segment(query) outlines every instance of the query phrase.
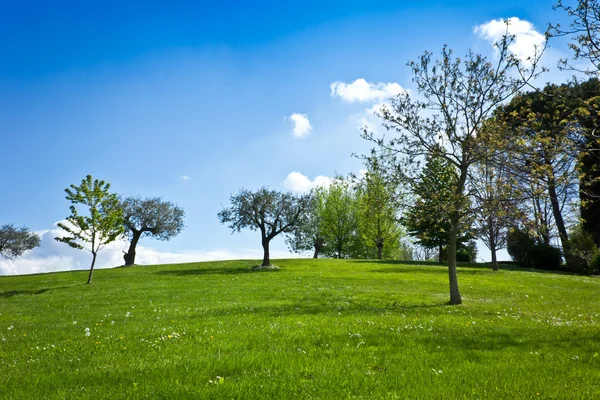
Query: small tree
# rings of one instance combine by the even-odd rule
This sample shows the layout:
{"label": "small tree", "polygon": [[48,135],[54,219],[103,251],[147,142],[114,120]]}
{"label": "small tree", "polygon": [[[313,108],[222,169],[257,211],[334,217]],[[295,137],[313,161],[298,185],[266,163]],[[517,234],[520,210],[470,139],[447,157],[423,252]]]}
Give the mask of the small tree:
{"label": "small tree", "polygon": [[271,240],[279,234],[292,232],[299,224],[303,218],[309,202],[309,196],[296,196],[290,192],[284,193],[262,187],[259,191],[253,192],[242,188],[238,194],[230,197],[231,207],[225,208],[217,214],[220,222],[229,226],[233,232],[246,228],[253,230],[261,230],[261,242],[264,253],[261,267],[270,267],[269,245]]}
{"label": "small tree", "polygon": [[[67,217],[66,222],[57,224],[66,232],[66,236],[56,237],[57,241],[65,243],[76,249],[84,249],[92,253],[92,259],[87,284],[92,283],[92,275],[98,252],[104,247],[119,237],[124,232],[122,210],[119,205],[118,195],[109,192],[110,184],[102,180],[93,180],[92,175],[88,175],[82,181],[80,186],[71,185],[65,190],[67,194],[66,199],[71,202],[71,215]],[[78,204],[88,209],[90,215],[80,215],[77,208]]]}
{"label": "small tree", "polygon": [[8,259],[14,259],[22,255],[25,251],[30,250],[40,245],[40,237],[25,227],[16,227],[12,224],[4,224],[0,229],[0,255]]}
{"label": "small tree", "polygon": [[167,201],[163,201],[160,197],[149,198],[133,197],[128,197],[121,202],[121,207],[123,211],[123,218],[126,234],[130,240],[130,245],[128,251],[124,255],[125,265],[128,266],[135,264],[136,247],[139,240],[142,236],[151,236],[156,239],[163,241],[167,241],[181,232],[184,227],[183,219],[185,214],[183,209],[172,203]]}

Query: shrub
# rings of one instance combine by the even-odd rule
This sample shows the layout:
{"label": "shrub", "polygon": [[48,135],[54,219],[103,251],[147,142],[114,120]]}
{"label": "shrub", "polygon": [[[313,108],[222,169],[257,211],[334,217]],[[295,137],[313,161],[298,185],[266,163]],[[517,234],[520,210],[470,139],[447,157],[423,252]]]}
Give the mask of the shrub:
{"label": "shrub", "polygon": [[551,245],[544,244],[538,243],[540,244],[534,244],[531,249],[531,260],[533,267],[537,269],[556,270],[561,270],[562,254],[560,249]]}
{"label": "shrub", "polygon": [[526,232],[517,228],[511,228],[508,233],[507,242],[507,250],[512,259],[520,266],[525,267],[530,267],[532,260],[532,253],[535,242],[534,238]]}
{"label": "shrub", "polygon": [[594,270],[598,270],[600,265],[600,255],[599,250],[595,244],[592,236],[578,225],[570,234],[568,253],[569,256],[567,260],[570,268],[578,272],[588,274],[592,274]]}
{"label": "shrub", "polygon": [[456,257],[456,262],[476,262],[477,256],[477,249],[476,244],[473,240],[465,244],[461,244],[457,250]]}

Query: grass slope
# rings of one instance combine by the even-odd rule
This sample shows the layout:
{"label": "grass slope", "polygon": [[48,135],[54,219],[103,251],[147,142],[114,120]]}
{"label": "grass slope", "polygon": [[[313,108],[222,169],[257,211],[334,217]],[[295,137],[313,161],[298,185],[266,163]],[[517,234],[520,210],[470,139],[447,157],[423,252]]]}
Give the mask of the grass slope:
{"label": "grass slope", "polygon": [[0,398],[130,399],[135,398],[274,398],[457,399],[600,398],[600,279],[557,274],[520,271],[493,272],[480,268],[459,267],[459,279],[464,301],[462,306],[445,306],[449,294],[446,267],[378,262],[303,259],[278,261],[279,271],[250,271],[253,261],[237,261],[166,265],[95,271],[93,285],[84,285],[87,271],[0,278]]}

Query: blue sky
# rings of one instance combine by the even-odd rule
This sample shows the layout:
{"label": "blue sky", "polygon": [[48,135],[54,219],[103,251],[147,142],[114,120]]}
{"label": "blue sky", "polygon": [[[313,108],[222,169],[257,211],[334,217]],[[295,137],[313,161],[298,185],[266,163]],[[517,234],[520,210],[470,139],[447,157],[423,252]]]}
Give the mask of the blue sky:
{"label": "blue sky", "polygon": [[[42,246],[17,262],[0,261],[0,274],[88,267],[88,254],[77,255],[64,244],[52,243],[54,224],[69,214],[63,190],[88,174],[110,182],[115,193],[160,196],[186,209],[186,230],[168,243],[143,239],[138,262],[156,262],[235,257],[260,257],[260,243],[255,231],[232,235],[228,229],[218,223],[216,215],[238,189],[265,186],[282,190],[307,188],[315,178],[357,172],[362,164],[350,154],[365,152],[370,146],[359,137],[361,125],[378,126],[369,109],[387,100],[396,87],[411,89],[411,74],[405,65],[426,50],[438,52],[445,43],[463,55],[468,48],[493,56],[489,37],[473,29],[500,18],[516,17],[525,26],[524,37],[536,38],[550,21],[564,21],[564,16],[552,10],[552,1],[462,1],[405,2],[393,1],[207,2],[0,2],[0,135],[2,146],[3,194],[0,198],[0,222],[27,226],[45,235]],[[121,263],[122,242],[100,254],[100,265],[109,266]],[[558,40],[549,53],[547,66],[554,70],[557,56],[569,54]],[[275,255],[286,256],[287,250],[281,237],[272,246]],[[552,70],[545,80],[554,80],[561,75]]]}

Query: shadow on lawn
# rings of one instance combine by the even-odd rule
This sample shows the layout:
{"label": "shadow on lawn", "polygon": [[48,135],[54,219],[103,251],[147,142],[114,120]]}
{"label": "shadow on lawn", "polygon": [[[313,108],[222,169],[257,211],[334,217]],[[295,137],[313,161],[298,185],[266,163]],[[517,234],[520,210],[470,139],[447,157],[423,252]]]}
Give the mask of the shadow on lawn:
{"label": "shadow on lawn", "polygon": [[256,273],[262,273],[277,272],[281,270],[277,269],[254,269],[251,267],[220,267],[216,268],[203,268],[193,269],[171,270],[173,269],[157,271],[156,274],[161,275],[189,276],[194,275],[234,275]]}
{"label": "shadow on lawn", "polygon": [[[371,270],[371,272],[382,273],[420,273],[441,274],[448,275],[448,269],[446,268],[419,267],[418,268],[412,267],[408,267],[404,268],[400,267],[388,267],[390,268]],[[459,270],[459,275],[467,275],[486,274],[493,273],[493,271],[485,269],[480,270]],[[445,267],[440,265],[436,265],[440,267]]]}
{"label": "shadow on lawn", "polygon": [[74,284],[76,285],[71,285],[58,287],[46,288],[35,290],[19,290],[3,292],[0,292],[0,298],[8,298],[21,295],[37,295],[56,290],[73,288],[76,287],[85,285],[83,284]]}

